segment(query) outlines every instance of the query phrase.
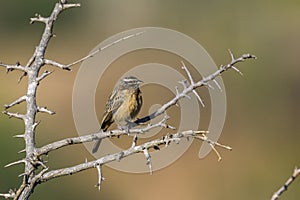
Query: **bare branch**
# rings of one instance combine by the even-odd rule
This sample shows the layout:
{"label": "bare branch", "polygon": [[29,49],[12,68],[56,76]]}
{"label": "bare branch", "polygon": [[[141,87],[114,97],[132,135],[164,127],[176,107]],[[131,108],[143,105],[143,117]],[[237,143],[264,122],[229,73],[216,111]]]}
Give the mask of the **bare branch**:
{"label": "bare branch", "polygon": [[[170,107],[177,104],[178,101],[183,98],[188,97],[187,93],[188,94],[198,87],[206,86],[210,86],[208,82],[215,80],[215,78],[219,76],[225,71],[234,67],[234,65],[240,62],[242,62],[248,59],[256,59],[256,56],[249,54],[245,54],[240,57],[236,59],[234,57],[231,51],[229,51],[230,53],[231,61],[230,63],[226,65],[222,65],[217,71],[211,74],[199,81],[194,83],[194,84],[187,85],[186,81],[187,80],[178,82],[181,83],[184,87],[182,92],[176,94],[176,96],[168,102],[166,103],[157,110],[149,115],[143,118],[139,119],[135,121],[136,124],[143,123],[144,123],[162,114]],[[188,74],[190,73],[186,67],[182,67],[184,68]]]}
{"label": "bare branch", "polygon": [[44,63],[47,65],[51,65],[59,68],[64,70],[71,71],[71,68],[70,70],[69,66],[62,64],[52,60],[46,59],[44,59]]}
{"label": "bare branch", "polygon": [[66,1],[62,1],[62,5],[61,3],[63,9],[66,9],[79,7],[82,5],[79,3],[74,4],[72,3],[67,3]]}
{"label": "bare branch", "polygon": [[[31,23],[36,21],[45,23],[45,27],[39,43],[36,48],[33,54],[27,63],[26,67],[22,66],[18,63],[15,65],[10,65],[0,64],[6,68],[8,72],[14,70],[20,70],[27,73],[23,73],[20,78],[19,81],[26,75],[28,75],[28,84],[26,96],[27,110],[26,115],[22,115],[17,113],[11,113],[6,111],[2,112],[9,116],[19,118],[24,120],[25,126],[24,136],[26,157],[23,159],[28,160],[25,164],[23,183],[17,191],[14,199],[28,199],[34,188],[37,184],[37,182],[42,174],[48,170],[46,169],[42,170],[39,174],[33,173],[36,169],[36,166],[41,166],[45,167],[42,162],[37,159],[35,152],[36,148],[35,135],[35,129],[38,124],[35,119],[36,119],[36,114],[38,111],[47,113],[52,114],[53,112],[45,108],[39,108],[36,104],[36,94],[38,85],[41,80],[49,75],[49,72],[44,72],[39,78],[38,73],[43,66],[47,63],[47,59],[45,60],[45,55],[48,44],[53,35],[52,31],[53,31],[54,22],[56,21],[60,13],[67,8],[78,7],[80,4],[69,4],[65,1],[62,0],[58,3],[56,3],[49,17],[45,18],[38,15],[31,19]],[[30,179],[30,183],[26,182]],[[52,64],[56,64],[54,61]]]}
{"label": "bare branch", "polygon": [[[182,69],[185,70],[185,71],[189,78],[190,82],[191,86],[192,85],[195,83],[190,72],[183,61],[181,61],[182,65]],[[197,98],[200,103],[203,106],[201,107],[205,107],[204,101],[202,99],[198,93],[194,90],[192,90],[192,91]],[[185,83],[184,85],[184,89],[188,88],[187,87],[187,83],[185,82],[184,82]],[[211,87],[208,83],[207,85],[210,87]],[[178,94],[178,91],[177,92]]]}
{"label": "bare branch", "polygon": [[10,167],[14,165],[21,164],[22,163],[26,163],[26,160],[24,159],[20,159],[22,160],[15,161],[4,166],[5,168]]}
{"label": "bare branch", "polygon": [[37,82],[39,82],[45,78],[53,72],[54,71],[47,71],[47,70],[43,72],[42,75],[37,78]]}
{"label": "bare branch", "polygon": [[[31,57],[28,61],[25,67],[25,69],[28,69],[33,63],[36,57],[37,48],[36,48],[32,56]],[[27,76],[27,71],[24,71],[21,75],[18,80],[18,83],[20,83],[22,79],[26,76]]]}
{"label": "bare branch", "polygon": [[18,151],[18,153],[22,153],[26,152],[26,149],[21,149],[23,150]]}
{"label": "bare branch", "polygon": [[222,92],[222,89],[218,82],[214,79],[213,81],[220,91]]}
{"label": "bare branch", "polygon": [[137,140],[138,138],[136,133],[133,138],[133,139],[131,147],[135,147],[137,143]]}
{"label": "bare branch", "polygon": [[0,197],[4,197],[6,199],[12,198],[11,199],[15,198],[16,194],[11,188],[9,192],[10,193],[2,194],[0,192]]}
{"label": "bare branch", "polygon": [[133,35],[126,36],[107,45],[96,50],[84,57],[71,63],[67,65],[59,63],[55,61],[47,59],[44,59],[44,63],[48,65],[51,65],[59,68],[65,70],[71,71],[71,67],[88,59],[92,57],[96,54],[112,46],[117,44],[118,43],[131,38],[139,35],[143,33],[144,32],[138,32],[140,33],[131,34]]}
{"label": "bare branch", "polygon": [[163,137],[162,138],[153,140],[137,146],[131,147],[129,149],[113,154],[102,157],[94,161],[86,162],[85,162],[81,164],[66,168],[59,169],[46,172],[43,176],[42,176],[40,181],[43,182],[47,181],[51,179],[76,173],[85,170],[93,168],[98,165],[102,165],[113,161],[117,161],[120,160],[120,156],[122,158],[138,153],[144,153],[145,155],[145,149],[156,148],[160,146],[163,146],[172,142],[176,142],[177,143],[183,138],[197,137],[197,138],[206,142],[213,142],[207,138],[204,138],[202,135],[208,132],[204,131],[196,131],[188,130],[190,131],[185,131],[173,134],[170,134]]}
{"label": "bare branch", "polygon": [[21,134],[17,135],[12,136],[15,138],[24,138],[24,134]]}
{"label": "bare branch", "polygon": [[111,43],[92,52],[86,56],[82,58],[67,65],[65,66],[68,68],[84,61],[89,58],[93,57],[96,54],[114,45],[115,45],[120,42],[131,38],[139,35],[143,33],[144,32],[140,32],[138,33],[132,34],[124,37]]}
{"label": "bare branch", "polygon": [[27,68],[31,66],[33,63],[36,57],[37,48],[36,48],[33,54],[28,61],[26,65]]}
{"label": "bare branch", "polygon": [[[47,24],[51,18],[47,17],[46,18],[41,16],[41,15],[37,13],[36,12],[35,17],[30,18],[30,24],[33,24],[35,22],[41,22]],[[62,4],[60,4],[61,8],[60,7],[61,11],[66,9],[71,8],[80,7],[80,4],[79,3],[75,4],[60,3]]]}
{"label": "bare branch", "polygon": [[182,69],[185,70],[189,78],[190,82],[190,84],[194,84],[194,81],[190,72],[185,65],[186,64],[182,61],[181,60],[182,65]]}
{"label": "bare branch", "polygon": [[40,123],[40,121],[36,121],[38,122],[34,122],[32,126],[32,129],[35,130],[36,128]]}
{"label": "bare branch", "polygon": [[96,185],[94,186],[98,187],[99,192],[101,188],[101,184],[104,179],[105,181],[105,179],[102,175],[102,166],[97,164],[95,167],[97,168],[98,176],[98,181]]}
{"label": "bare branch", "polygon": [[19,174],[18,177],[23,177],[27,175],[28,174],[24,172],[24,173]]}
{"label": "bare branch", "polygon": [[[231,147],[223,145],[213,141],[206,137],[205,132],[190,130],[167,135],[159,139],[156,139],[137,146],[137,134],[141,134],[157,127],[176,129],[166,123],[168,116],[166,116],[159,122],[155,124],[150,124],[141,128],[132,128],[163,114],[171,106],[176,104],[182,98],[190,98],[189,93],[193,92],[201,103],[204,105],[201,98],[195,90],[197,87],[206,86],[211,87],[208,81],[212,81],[224,71],[231,68],[236,71],[241,72],[233,65],[250,58],[255,58],[252,55],[248,54],[236,59],[230,51],[231,63],[222,67],[216,72],[198,82],[194,81],[188,69],[182,61],[182,67],[186,72],[189,79],[190,83],[186,80],[179,82],[184,86],[181,93],[176,87],[176,96],[169,102],[168,102],[155,112],[148,116],[138,120],[134,126],[130,128],[129,132],[134,135],[132,146],[126,150],[110,155],[105,156],[94,161],[87,162],[74,166],[50,171],[44,163],[40,156],[46,154],[51,151],[70,145],[93,141],[93,140],[100,139],[128,134],[128,130],[116,130],[91,134],[79,137],[69,138],[46,145],[40,148],[36,148],[35,135],[35,129],[39,123],[35,121],[37,112],[44,112],[52,115],[56,113],[44,107],[38,107],[36,103],[36,97],[37,87],[41,81],[53,72],[44,71],[40,76],[39,72],[44,65],[51,65],[64,70],[71,70],[71,66],[75,65],[120,42],[142,34],[142,32],[123,37],[105,46],[74,62],[67,65],[62,64],[50,59],[46,59],[45,55],[50,39],[54,36],[52,32],[54,24],[61,12],[69,8],[79,7],[81,4],[73,3],[67,3],[67,0],[59,0],[49,17],[43,17],[37,13],[34,17],[30,19],[30,23],[41,22],[45,24],[45,28],[40,41],[33,54],[28,61],[26,66],[22,66],[19,62],[14,65],[9,65],[0,63],[0,65],[6,68],[7,72],[15,70],[19,70],[23,72],[19,79],[19,83],[24,76],[28,75],[28,85],[26,95],[11,103],[5,106],[6,110],[11,107],[24,101],[28,104],[26,114],[12,113],[5,110],[3,113],[11,117],[19,118],[24,120],[25,128],[24,134],[17,135],[13,136],[19,138],[24,138],[25,142],[25,149],[21,151],[26,153],[25,158],[6,165],[5,167],[9,167],[17,164],[24,163],[25,165],[24,173],[20,174],[23,178],[23,182],[16,192],[12,191],[6,194],[0,194],[3,197],[19,199],[28,199],[34,188],[38,184],[57,177],[73,174],[85,170],[96,167],[98,172],[98,180],[97,185],[100,191],[100,184],[104,179],[102,175],[102,165],[114,161],[119,161],[123,158],[138,153],[143,153],[146,159],[151,175],[152,171],[151,155],[148,151],[152,148],[158,150],[161,146],[166,147],[173,142],[178,143],[184,138],[195,138],[208,143],[213,148],[220,161],[221,157],[215,147],[219,147],[231,150]],[[217,82],[216,85],[220,88]]]}
{"label": "bare branch", "polygon": [[40,15],[41,14],[36,13],[35,16],[35,17],[30,18],[30,24],[33,24],[35,22],[41,22],[47,24],[49,19],[50,18],[45,18]]}
{"label": "bare branch", "polygon": [[217,146],[223,148],[224,148],[231,151],[233,149],[229,146],[227,146],[211,140],[205,135],[208,134],[208,131],[199,131],[195,133],[198,134],[202,134],[194,137],[197,139],[199,139],[213,145],[213,146]]}
{"label": "bare branch", "polygon": [[17,63],[13,65],[9,64],[5,64],[1,62],[0,61],[0,66],[5,67],[6,69],[6,71],[7,73],[14,70],[17,70],[25,72],[27,71],[27,68],[19,64],[21,63],[17,62]]}
{"label": "bare branch", "polygon": [[24,120],[25,119],[25,115],[22,114],[9,112],[5,110],[6,111],[1,112],[4,114],[8,115],[10,118],[13,117],[15,118]]}
{"label": "bare branch", "polygon": [[25,96],[23,96],[19,98],[13,102],[9,104],[6,104],[4,105],[5,109],[11,108],[12,107],[25,101],[26,101],[27,97],[28,96],[23,95]]}
{"label": "bare branch", "polygon": [[144,149],[143,152],[147,161],[146,164],[147,165],[149,166],[150,175],[152,175],[152,165],[151,156],[148,150],[149,149]]}
{"label": "bare branch", "polygon": [[209,143],[209,144],[217,156],[218,157],[218,161],[221,161],[222,158],[218,151],[216,150],[215,146]]}
{"label": "bare branch", "polygon": [[209,88],[214,90],[214,87],[207,82],[208,83],[204,83],[203,85],[208,87]]}
{"label": "bare branch", "polygon": [[[123,135],[128,135],[128,131],[126,130],[121,130],[117,129],[112,131],[92,133],[87,135],[76,137],[71,138],[67,138],[62,140],[51,143],[40,148],[36,149],[36,153],[38,156],[49,153],[49,152],[69,145],[85,143],[86,142],[90,142],[98,139],[102,139],[110,137],[115,137]],[[129,129],[129,133],[132,134],[142,134],[146,132],[155,128],[160,127],[168,128],[173,130],[175,129],[174,127],[167,124],[166,123],[167,118],[168,120],[168,116],[165,116],[162,120],[157,123],[153,124],[149,124],[146,126],[142,128],[137,128]]]}
{"label": "bare branch", "polygon": [[193,91],[194,95],[195,95],[200,103],[201,103],[202,107],[206,107],[205,106],[204,102],[198,93],[194,90]]}
{"label": "bare branch", "polygon": [[297,167],[295,167],[294,171],[291,177],[289,177],[289,178],[281,188],[279,188],[279,190],[274,193],[271,199],[272,200],[276,200],[280,197],[283,192],[285,192],[292,183],[300,174],[300,169]]}
{"label": "bare branch", "polygon": [[18,81],[18,83],[20,83],[22,79],[26,76],[27,76],[27,72],[23,72],[19,78]]}
{"label": "bare branch", "polygon": [[28,188],[28,184],[25,182],[25,178],[24,176],[23,182],[19,188],[15,193],[15,195],[14,199],[18,199],[19,197],[22,193],[26,187],[27,186]]}
{"label": "bare branch", "polygon": [[[21,197],[25,194],[23,193],[27,194],[27,192],[32,193],[34,188],[41,178],[43,174],[47,171],[48,171],[48,168],[45,168],[38,173],[39,174],[34,175],[34,176],[28,184],[26,181],[23,181],[22,185],[20,187],[17,191],[15,195],[14,199],[23,199],[23,197]],[[25,173],[20,175],[23,176],[24,176],[24,180],[26,180],[26,177],[29,175]]]}
{"label": "bare branch", "polygon": [[183,85],[183,87],[184,90],[187,89],[188,85],[187,80],[182,80],[177,82]]}
{"label": "bare branch", "polygon": [[208,131],[205,132],[201,131],[203,132],[198,132],[198,134],[202,134],[194,137],[194,138],[207,142],[211,147],[216,154],[218,158],[218,161],[221,161],[222,158],[220,154],[215,147],[216,146],[226,149],[231,151],[233,149],[229,146],[225,145],[219,143],[215,141],[210,140],[206,135],[208,132]]}
{"label": "bare branch", "polygon": [[238,72],[242,77],[243,75],[243,74],[240,70],[233,66],[231,67],[234,71]]}
{"label": "bare branch", "polygon": [[37,111],[42,113],[46,113],[50,115],[56,114],[55,113],[55,112],[48,109],[46,108],[48,107],[37,107]]}

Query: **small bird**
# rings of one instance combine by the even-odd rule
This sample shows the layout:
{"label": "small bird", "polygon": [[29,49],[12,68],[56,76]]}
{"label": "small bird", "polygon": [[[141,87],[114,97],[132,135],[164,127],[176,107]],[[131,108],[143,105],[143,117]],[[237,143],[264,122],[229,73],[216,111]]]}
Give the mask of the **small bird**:
{"label": "small bird", "polygon": [[[118,85],[114,89],[112,93],[107,101],[106,106],[101,124],[101,131],[107,131],[107,130],[114,121],[120,129],[129,129],[134,122],[133,121],[139,112],[143,103],[141,93],[139,86],[144,82],[133,76],[127,76],[119,80]],[[96,153],[101,143],[101,138],[95,144],[92,150],[92,153]]]}

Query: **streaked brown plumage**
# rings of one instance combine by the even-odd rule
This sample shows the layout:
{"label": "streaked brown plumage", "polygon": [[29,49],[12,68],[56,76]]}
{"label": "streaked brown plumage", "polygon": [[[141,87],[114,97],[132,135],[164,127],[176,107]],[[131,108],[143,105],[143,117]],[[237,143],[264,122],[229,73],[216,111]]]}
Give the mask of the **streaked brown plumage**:
{"label": "streaked brown plumage", "polygon": [[[141,92],[139,87],[142,81],[133,76],[126,76],[120,80],[117,86],[115,87],[106,104],[106,106],[101,124],[101,130],[105,131],[109,128],[111,124],[115,122],[120,129],[129,128],[131,124],[139,112],[141,108],[142,104],[142,99]],[[92,151],[94,153],[96,153],[101,143],[101,140],[98,140],[95,144]]]}

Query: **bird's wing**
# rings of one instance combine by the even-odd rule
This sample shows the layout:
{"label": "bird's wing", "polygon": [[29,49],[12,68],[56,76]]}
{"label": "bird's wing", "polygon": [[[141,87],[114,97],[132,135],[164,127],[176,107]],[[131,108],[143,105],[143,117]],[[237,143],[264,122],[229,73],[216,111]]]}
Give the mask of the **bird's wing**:
{"label": "bird's wing", "polygon": [[107,130],[110,125],[114,122],[113,115],[122,104],[124,101],[123,94],[124,96],[124,94],[116,89],[115,89],[110,96],[106,104],[106,108],[104,113],[103,118],[101,125],[101,129],[105,131]]}

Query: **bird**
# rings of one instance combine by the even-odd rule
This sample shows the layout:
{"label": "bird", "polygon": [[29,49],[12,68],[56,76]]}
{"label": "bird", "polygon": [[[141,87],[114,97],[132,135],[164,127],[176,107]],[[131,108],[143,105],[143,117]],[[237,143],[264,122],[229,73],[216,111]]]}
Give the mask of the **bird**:
{"label": "bird", "polygon": [[[105,109],[101,123],[101,130],[105,132],[111,125],[111,124],[115,122],[117,124],[118,128],[123,130],[125,129],[129,130],[129,129],[134,123],[135,118],[138,114],[142,107],[143,101],[141,93],[140,84],[144,82],[133,76],[126,76],[121,78],[111,94],[108,99],[106,103]],[[92,150],[92,153],[96,153],[99,148],[101,143],[101,139],[98,139],[95,144]]]}

